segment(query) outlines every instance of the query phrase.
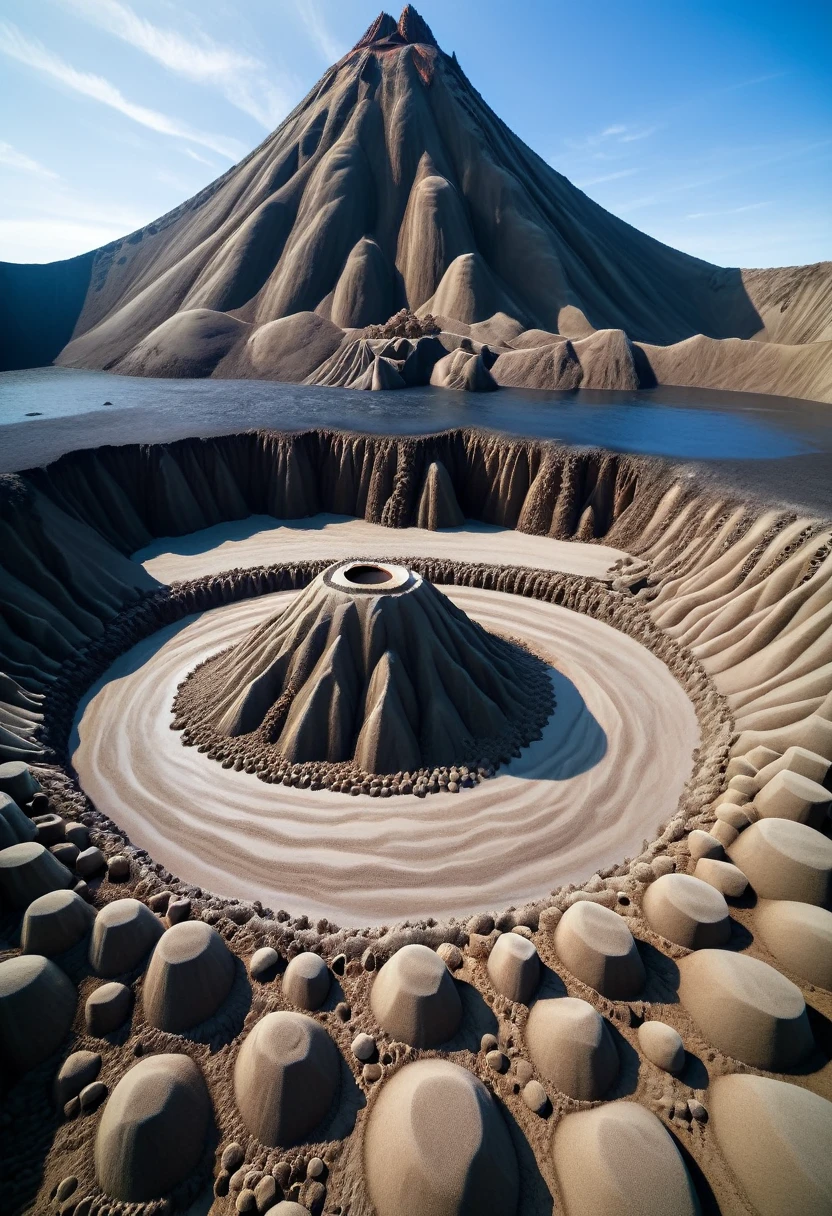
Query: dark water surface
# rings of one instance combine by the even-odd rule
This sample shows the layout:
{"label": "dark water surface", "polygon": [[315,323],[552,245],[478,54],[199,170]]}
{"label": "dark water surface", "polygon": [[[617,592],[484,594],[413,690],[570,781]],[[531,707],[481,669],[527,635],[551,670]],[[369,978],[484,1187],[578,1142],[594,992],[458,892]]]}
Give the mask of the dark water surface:
{"label": "dark water surface", "polygon": [[781,397],[668,387],[638,392],[541,392],[506,390],[490,394],[469,394],[429,388],[373,393],[257,381],[144,379],[52,367],[0,374],[0,473],[45,464],[67,451],[107,444],[163,441],[267,427],[289,431],[317,427],[377,433],[421,434],[454,427],[475,427],[508,435],[551,439],[582,446],[596,446],[705,464],[713,474],[767,496],[832,509],[832,406]]}

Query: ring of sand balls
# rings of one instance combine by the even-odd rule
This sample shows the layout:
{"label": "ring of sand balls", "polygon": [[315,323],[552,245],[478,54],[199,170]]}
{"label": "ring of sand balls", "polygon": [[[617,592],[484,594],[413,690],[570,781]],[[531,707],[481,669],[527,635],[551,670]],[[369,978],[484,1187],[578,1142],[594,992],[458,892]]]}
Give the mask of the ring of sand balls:
{"label": "ring of sand balls", "polygon": [[[710,1080],[708,1109],[695,1097],[658,1114],[619,1093],[622,1063],[612,1023],[636,1001],[645,1018],[635,1035],[640,1053],[657,1074],[676,1078],[687,1066],[685,1042],[677,1030],[649,1015],[649,973],[626,916],[587,897],[547,909],[536,930],[498,931],[482,916],[468,926],[467,955],[449,942],[435,950],[416,942],[401,945],[380,965],[372,950],[331,959],[300,950],[287,961],[273,946],[262,945],[247,957],[253,1007],[240,1042],[218,1073],[205,1054],[186,1050],[228,1007],[240,969],[225,937],[202,919],[170,923],[132,895],[95,909],[70,887],[72,875],[35,839],[0,849],[0,892],[22,912],[21,953],[0,963],[0,1064],[19,1075],[51,1064],[74,1022],[79,993],[62,966],[80,949],[99,984],[86,998],[84,1046],[64,1059],[55,1079],[55,1100],[69,1118],[101,1115],[75,1172],[54,1187],[58,1203],[76,1196],[75,1216],[101,1211],[155,1214],[187,1207],[212,1161],[217,1211],[301,1215],[322,1211],[338,1156],[326,1148],[327,1131],[344,1101],[344,1065],[370,1098],[356,1141],[366,1195],[377,1216],[436,1210],[490,1216],[520,1211],[525,1182],[506,1111],[545,1155],[566,1214],[614,1210],[695,1215],[700,1209],[696,1186],[666,1121],[693,1129],[708,1118],[718,1147],[753,1206],[761,1212],[826,1210],[832,1193],[824,1148],[832,1134],[832,1103],[804,1088],[736,1068],[787,1071],[805,1067],[816,1045],[800,988],[765,961],[727,949],[731,908],[721,890],[701,877],[660,868],[643,890],[640,910],[647,927],[676,954],[679,1001],[696,1033],[727,1058],[731,1071]],[[770,897],[762,900],[753,922],[776,957],[830,989],[832,843],[813,826],[770,815],[750,823],[729,847],[731,860],[704,859],[739,872],[738,857]],[[467,999],[460,978],[475,983],[504,1020],[499,1037],[486,1033],[475,1056],[466,1045]],[[136,1016],[155,1047],[138,1061],[106,1038]],[[546,988],[544,962],[559,964],[570,984],[569,996]],[[32,820],[17,803],[3,821],[30,836]],[[210,1131],[218,1120],[224,1130],[215,1153]],[[540,1134],[555,1112],[554,1134]],[[763,1153],[771,1168],[750,1167]],[[353,1007],[340,1000],[345,984]]]}

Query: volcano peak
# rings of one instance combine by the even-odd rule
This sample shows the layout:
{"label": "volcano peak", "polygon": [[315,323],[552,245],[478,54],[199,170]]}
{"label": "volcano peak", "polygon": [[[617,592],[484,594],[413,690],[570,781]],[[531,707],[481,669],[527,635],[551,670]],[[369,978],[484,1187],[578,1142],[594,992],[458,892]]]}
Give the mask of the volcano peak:
{"label": "volcano peak", "polygon": [[379,44],[386,44],[387,46],[424,44],[438,49],[438,44],[429,26],[413,6],[408,4],[403,9],[398,22],[387,12],[382,11],[352,50],[374,47],[380,49]]}

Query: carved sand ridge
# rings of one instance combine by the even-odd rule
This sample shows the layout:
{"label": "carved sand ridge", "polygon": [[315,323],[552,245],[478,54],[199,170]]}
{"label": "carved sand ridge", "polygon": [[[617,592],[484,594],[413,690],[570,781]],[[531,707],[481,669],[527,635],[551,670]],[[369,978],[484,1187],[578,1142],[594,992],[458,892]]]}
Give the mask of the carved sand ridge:
{"label": "carved sand ridge", "polygon": [[[258,435],[74,454],[46,469],[2,479],[0,818],[14,844],[0,849],[0,889],[30,904],[4,913],[0,981],[0,1042],[12,1024],[24,1047],[5,1059],[4,1196],[11,1210],[159,1216],[201,1206],[215,1216],[268,1211],[285,1198],[297,1216],[339,1209],[361,1216],[398,1211],[406,1196],[449,1212],[583,1213],[621,1204],[633,1212],[824,1213],[832,1204],[829,1028],[832,858],[827,801],[832,753],[831,524],[706,488],[670,463],[457,432],[415,441],[333,435]],[[539,638],[533,648],[579,683],[582,668],[598,680],[597,722],[623,721],[609,785],[597,787],[577,876],[559,874],[561,842],[517,844],[517,859],[540,861],[538,892],[496,888],[481,869],[454,910],[428,891],[424,911],[402,920],[368,907],[363,930],[315,904],[328,885],[321,864],[306,874],[307,910],[292,915],[240,890],[186,880],[157,856],[159,820],[174,807],[184,856],[214,838],[216,874],[232,860],[202,789],[222,778],[229,827],[243,788],[270,802],[302,839],[321,803],[346,824],[365,798],[272,784],[183,748],[161,713],[195,663],[272,617],[345,553],[335,548],[306,552],[321,510],[363,519],[362,564],[405,564],[494,632]],[[121,766],[124,794],[149,832],[141,845],[78,784],[67,750],[80,696],[117,663],[94,730],[99,759]],[[464,846],[466,809],[493,790],[558,784],[509,767],[464,796],[365,801],[369,814],[442,814],[446,853]],[[651,757],[667,763],[673,685],[681,712],[696,713],[702,740],[660,832],[647,830],[659,801],[644,785]],[[255,514],[292,522],[276,531],[272,561],[263,533],[234,549],[238,569],[223,571],[216,549],[191,534]],[[133,743],[161,762],[152,723],[180,759],[179,780],[153,794],[122,760],[117,714]],[[465,517],[510,530],[490,536],[495,562],[448,559],[448,536],[466,554],[466,532],[422,533],[410,554],[392,528],[459,527],[454,503]],[[604,578],[557,570],[556,543],[602,543],[622,553]],[[157,1014],[167,969],[193,969],[186,1004],[206,1020],[183,1029]],[[329,988],[312,1011],[283,974],[286,962],[313,953]],[[513,859],[493,817],[471,848],[502,870]],[[637,846],[614,843],[611,861],[599,861],[606,829],[626,805]],[[270,1127],[258,1121],[251,1060],[272,1094]],[[76,943],[53,956],[20,953],[16,935],[27,915],[39,951]],[[168,551],[142,567],[127,555],[166,535]],[[156,1137],[166,1145],[188,1124],[181,1154],[146,1152]],[[426,1026],[452,1037],[428,1048],[411,1044]],[[176,568],[178,548],[187,581],[160,587],[161,572]],[[310,1021],[274,1034],[268,1014]],[[409,1129],[406,1158],[390,1149],[401,1126]],[[557,1058],[538,1029],[557,1026]],[[521,949],[494,945],[518,933]],[[124,1021],[100,1035],[103,1018]]]}

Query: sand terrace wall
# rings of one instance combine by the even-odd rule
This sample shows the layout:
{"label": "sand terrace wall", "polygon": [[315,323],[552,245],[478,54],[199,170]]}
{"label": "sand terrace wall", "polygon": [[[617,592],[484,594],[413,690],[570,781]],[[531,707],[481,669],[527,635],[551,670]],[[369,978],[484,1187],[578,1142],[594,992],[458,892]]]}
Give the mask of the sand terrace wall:
{"label": "sand terrace wall", "polygon": [[0,478],[0,757],[34,759],[43,754],[37,735],[42,700],[66,662],[125,607],[156,587],[145,571],[126,556],[157,537],[182,535],[221,522],[259,514],[296,519],[323,511],[356,516],[392,527],[446,526],[467,518],[561,539],[600,540],[626,550],[639,560],[618,573],[616,585],[648,603],[656,622],[693,652],[729,699],[745,743],[792,739],[804,723],[819,737],[832,736],[832,533],[828,522],[743,502],[739,497],[700,489],[681,467],[662,460],[456,431],[417,439],[357,436],[316,431],[293,435],[260,432],[164,445],[137,445],[68,454],[48,467]]}

